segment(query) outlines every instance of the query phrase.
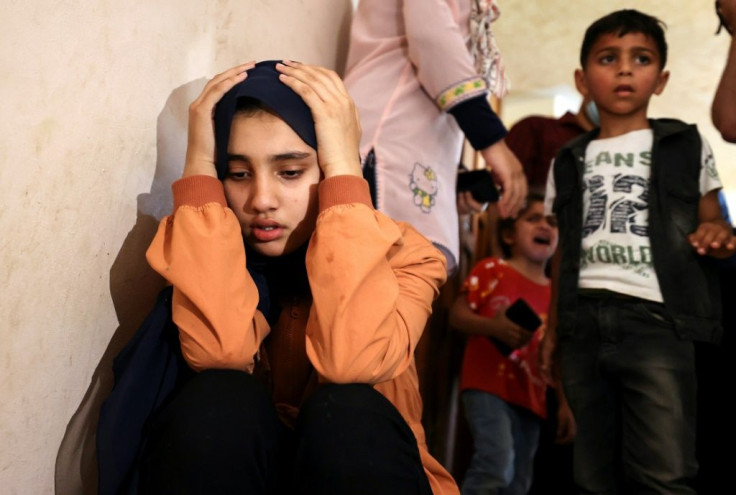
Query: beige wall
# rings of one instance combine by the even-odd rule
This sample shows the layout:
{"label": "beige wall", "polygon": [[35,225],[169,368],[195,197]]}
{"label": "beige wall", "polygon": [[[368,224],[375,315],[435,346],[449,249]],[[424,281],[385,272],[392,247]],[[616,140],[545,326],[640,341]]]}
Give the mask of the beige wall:
{"label": "beige wall", "polygon": [[[156,222],[148,215],[162,215],[169,207],[168,185],[181,171],[185,139],[186,107],[210,75],[248,59],[287,57],[334,67],[345,59],[346,36],[352,11],[350,0],[172,0],[115,2],[110,0],[53,2],[38,0],[4,2],[0,35],[0,182],[4,191],[0,217],[0,437],[0,493],[53,494],[57,467],[57,494],[82,493],[80,470],[88,472],[92,464],[90,427],[97,412],[99,392],[109,389],[111,359],[136,328],[160,283],[147,268],[142,256]],[[87,477],[85,493],[93,493],[93,480]]]}

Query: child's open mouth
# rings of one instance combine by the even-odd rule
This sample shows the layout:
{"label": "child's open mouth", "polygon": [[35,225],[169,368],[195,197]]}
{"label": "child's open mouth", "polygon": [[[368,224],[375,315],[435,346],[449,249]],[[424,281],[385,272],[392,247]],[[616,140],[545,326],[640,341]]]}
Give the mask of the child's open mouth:
{"label": "child's open mouth", "polygon": [[552,243],[549,237],[543,236],[535,236],[533,239],[534,243],[543,245],[548,246]]}

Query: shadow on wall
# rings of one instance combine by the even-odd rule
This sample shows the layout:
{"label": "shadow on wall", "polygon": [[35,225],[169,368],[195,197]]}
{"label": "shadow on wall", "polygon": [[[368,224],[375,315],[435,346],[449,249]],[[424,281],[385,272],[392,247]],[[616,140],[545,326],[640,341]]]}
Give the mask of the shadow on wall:
{"label": "shadow on wall", "polygon": [[[164,285],[164,280],[149,267],[145,259],[145,253],[155,233],[160,219],[171,211],[173,203],[170,187],[171,183],[180,177],[185,159],[189,103],[198,95],[206,82],[204,78],[179,86],[171,93],[157,120],[157,157],[155,173],[149,193],[139,195],[137,199],[137,220],[128,234],[110,270],[110,291],[119,324],[94,372],[89,386],[81,403],[69,422],[57,454],[55,473],[55,494],[60,495],[97,494],[97,471],[95,435],[100,407],[112,388],[113,381],[112,364],[114,358],[131,338],[152,308],[158,293]],[[104,329],[90,329],[90,331],[104,331]]]}

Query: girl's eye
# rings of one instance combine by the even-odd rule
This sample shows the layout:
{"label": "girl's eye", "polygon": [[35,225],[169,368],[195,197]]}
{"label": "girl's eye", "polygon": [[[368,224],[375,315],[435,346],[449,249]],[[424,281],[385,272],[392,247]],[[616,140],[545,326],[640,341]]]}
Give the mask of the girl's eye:
{"label": "girl's eye", "polygon": [[241,170],[237,170],[239,171],[229,171],[228,174],[228,178],[235,180],[242,180],[246,179],[250,177],[250,173],[247,171]]}
{"label": "girl's eye", "polygon": [[299,169],[295,170],[283,170],[279,172],[279,173],[282,178],[289,179],[295,179],[299,177],[303,174],[303,170]]}

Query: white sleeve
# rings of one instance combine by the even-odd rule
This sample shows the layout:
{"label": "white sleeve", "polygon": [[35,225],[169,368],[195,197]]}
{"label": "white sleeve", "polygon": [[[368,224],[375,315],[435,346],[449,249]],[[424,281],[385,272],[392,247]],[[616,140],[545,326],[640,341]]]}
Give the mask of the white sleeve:
{"label": "white sleeve", "polygon": [[702,196],[713,190],[723,188],[717,171],[712,150],[707,140],[701,135],[702,144],[701,171],[699,181],[700,192]]}

